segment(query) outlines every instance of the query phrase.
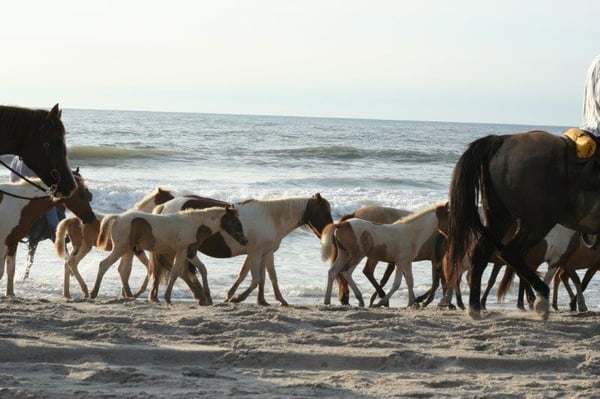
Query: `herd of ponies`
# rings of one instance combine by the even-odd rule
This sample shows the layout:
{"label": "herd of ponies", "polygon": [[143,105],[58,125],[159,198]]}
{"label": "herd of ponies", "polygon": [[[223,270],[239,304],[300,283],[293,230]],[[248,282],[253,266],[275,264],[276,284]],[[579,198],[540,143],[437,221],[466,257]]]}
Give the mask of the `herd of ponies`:
{"label": "herd of ponies", "polygon": [[[71,300],[70,285],[71,276],[76,279],[85,298],[94,298],[98,296],[103,276],[112,265],[119,261],[118,270],[122,284],[122,297],[137,298],[149,288],[149,301],[158,301],[159,283],[165,282],[164,300],[169,303],[174,282],[181,277],[200,305],[212,305],[207,268],[198,255],[221,258],[246,255],[239,275],[225,296],[227,302],[242,302],[258,286],[257,303],[265,306],[264,287],[267,272],[276,298],[283,306],[288,304],[280,292],[273,258],[284,237],[300,226],[309,226],[321,243],[321,257],[329,263],[324,304],[330,304],[334,280],[337,281],[339,302],[343,305],[350,305],[350,289],[360,307],[365,305],[363,295],[352,276],[355,268],[366,258],[363,272],[375,289],[368,306],[388,306],[391,297],[399,288],[404,277],[408,291],[408,306],[426,306],[434,299],[437,288],[442,285],[443,296],[438,305],[453,308],[452,299],[455,294],[458,307],[464,308],[459,290],[446,287],[443,270],[448,224],[448,203],[436,203],[415,212],[382,206],[367,206],[343,216],[337,224],[332,220],[330,203],[318,193],[309,197],[296,197],[261,200],[254,199],[234,204],[194,195],[174,196],[169,189],[157,188],[122,214],[103,215],[93,211],[90,204],[92,196],[83,178],[75,171],[78,189],[71,197],[58,200],[75,215],[61,221],[57,227],[55,244],[56,254],[64,260],[63,296]],[[600,264],[600,250],[585,245],[574,231],[558,225],[525,257],[533,271],[544,263],[549,266],[543,280],[548,284],[554,279],[553,307],[558,310],[557,299],[558,284],[562,281],[571,298],[570,310],[587,311],[583,292]],[[0,270],[1,279],[6,264],[7,275],[6,296],[14,296],[15,257],[18,243],[27,235],[31,225],[56,203],[56,199],[40,195],[30,183],[22,182],[0,184],[0,212],[2,216],[0,256],[5,259]],[[99,264],[96,280],[90,292],[77,267],[94,247],[109,254]],[[412,261],[431,261],[432,287],[418,298],[413,292]],[[129,282],[134,256],[146,267],[147,272],[139,291],[132,292]],[[494,257],[492,272],[481,300],[483,307],[501,269],[506,264],[498,257]],[[525,309],[525,297],[531,308],[535,296],[526,282],[520,281],[517,307]],[[497,290],[499,299],[506,294],[513,280],[514,271],[507,266]],[[385,262],[386,269],[381,280],[377,282],[374,272],[378,262]],[[237,295],[236,291],[249,272],[252,280],[248,288]],[[383,289],[393,273],[395,279],[387,292]],[[588,269],[582,282],[577,274],[578,269]],[[573,282],[575,292],[570,288],[569,279]],[[70,241],[71,251],[66,250]]]}

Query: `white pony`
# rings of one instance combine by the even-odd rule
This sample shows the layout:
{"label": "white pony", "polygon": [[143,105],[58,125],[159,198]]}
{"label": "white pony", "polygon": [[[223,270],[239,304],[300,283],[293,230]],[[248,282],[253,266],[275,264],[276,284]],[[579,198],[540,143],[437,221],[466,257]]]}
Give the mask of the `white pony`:
{"label": "white pony", "polygon": [[[96,244],[100,228],[100,224],[105,215],[96,214],[96,218],[92,224],[84,224],[79,218],[75,216],[64,219],[58,224],[56,233],[55,250],[58,256],[65,260],[64,269],[63,296],[70,300],[70,278],[71,274],[77,279],[85,298],[89,297],[88,288],[78,269],[78,265]],[[155,206],[174,198],[170,190],[158,187],[134,205],[130,210],[151,213]],[[126,270],[121,275],[123,287],[123,297],[137,297],[146,289],[148,281],[147,275],[138,293],[132,294],[128,281],[131,268],[129,268],[129,274]],[[140,261],[148,268],[148,260],[144,252],[134,253]],[[69,255],[66,250],[66,239],[68,235],[72,246],[72,250]],[[110,251],[112,246],[108,245],[106,250]],[[121,263],[127,262],[125,255]],[[124,268],[120,266],[120,271]]]}
{"label": "white pony", "polygon": [[117,215],[106,215],[101,223],[97,244],[99,249],[104,249],[111,241],[113,247],[111,252],[100,264],[95,285],[90,295],[92,299],[97,296],[102,278],[110,266],[125,254],[131,257],[134,252],[142,250],[147,250],[159,253],[174,252],[174,264],[170,274],[165,296],[165,300],[170,303],[171,291],[176,278],[180,276],[187,259],[193,258],[199,245],[203,243],[205,239],[217,232],[225,231],[234,238],[241,246],[247,243],[237,210],[230,208],[214,207],[202,210],[191,210],[170,214],[161,215],[132,211]]}
{"label": "white pony", "polygon": [[[248,244],[242,247],[226,234],[215,234],[200,245],[199,251],[210,256],[221,258],[228,258],[243,254],[247,255],[238,278],[227,294],[226,301],[241,302],[258,286],[257,304],[267,305],[264,296],[264,288],[265,268],[269,273],[276,299],[283,305],[287,305],[279,289],[274,264],[274,252],[277,251],[283,238],[300,226],[307,224],[319,238],[324,227],[332,222],[330,203],[318,193],[310,197],[286,198],[263,200],[249,200],[235,205],[248,238]],[[225,206],[229,204],[218,200],[196,196],[182,196],[158,206],[154,213],[168,213],[186,209],[200,209],[209,206]],[[252,283],[244,292],[235,297],[233,295],[238,286],[245,277],[249,270],[252,274]],[[203,264],[199,269],[205,282],[206,280],[206,269]],[[161,267],[166,267],[169,262],[152,262]],[[206,294],[210,296],[207,283],[205,285]],[[155,293],[158,287],[152,287]]]}
{"label": "white pony", "polygon": [[352,289],[361,307],[364,306],[362,295],[352,277],[352,273],[361,260],[366,256],[379,261],[396,263],[396,271],[393,285],[389,291],[380,301],[377,306],[387,303],[392,295],[399,288],[403,274],[405,276],[409,292],[408,306],[412,306],[415,302],[413,287],[412,262],[423,245],[447,220],[447,203],[438,203],[420,211],[409,215],[391,224],[378,224],[356,218],[352,218],[337,224],[332,224],[326,227],[321,238],[323,260],[329,260],[331,265],[329,271],[324,303],[329,306],[333,282],[341,273]]}

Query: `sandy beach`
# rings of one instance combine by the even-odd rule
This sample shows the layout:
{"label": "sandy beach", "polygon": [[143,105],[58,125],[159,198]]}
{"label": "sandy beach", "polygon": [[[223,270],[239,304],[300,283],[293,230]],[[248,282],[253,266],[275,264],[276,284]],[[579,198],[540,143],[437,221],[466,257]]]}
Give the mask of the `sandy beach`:
{"label": "sandy beach", "polygon": [[30,298],[3,298],[0,302],[0,398],[17,398],[150,398],[234,397],[255,398],[314,397],[374,398],[379,397],[537,397],[600,397],[600,314],[595,312],[576,314],[566,312],[552,313],[547,322],[533,321],[527,313],[502,309],[485,312],[483,321],[473,321],[463,312],[432,309],[361,309],[353,307],[321,306],[260,307],[252,304],[200,306],[187,302],[151,304],[144,301],[115,300],[70,302]]}

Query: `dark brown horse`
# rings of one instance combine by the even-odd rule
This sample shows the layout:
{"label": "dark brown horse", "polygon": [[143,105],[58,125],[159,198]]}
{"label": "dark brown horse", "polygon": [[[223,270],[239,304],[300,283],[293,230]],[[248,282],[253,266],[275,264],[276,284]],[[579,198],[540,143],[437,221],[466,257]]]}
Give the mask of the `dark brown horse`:
{"label": "dark brown horse", "polygon": [[51,111],[26,109],[16,107],[0,106],[0,154],[14,154],[20,156],[28,167],[35,172],[40,179],[47,185],[54,196],[59,197],[68,197],[73,193],[77,185],[67,161],[67,152],[65,142],[65,129],[61,120],[61,112],[57,103]]}
{"label": "dark brown horse", "polygon": [[[451,284],[457,285],[460,278],[463,258],[469,253],[472,266],[470,282],[469,314],[474,318],[480,318],[480,295],[482,274],[494,251],[499,250],[499,256],[530,284],[537,294],[534,308],[542,319],[547,319],[549,312],[549,288],[531,268],[527,266],[524,255],[535,245],[557,224],[585,233],[598,233],[600,229],[600,182],[589,178],[595,175],[588,170],[598,169],[593,163],[586,168],[577,157],[575,144],[567,138],[540,131],[532,131],[527,133],[499,136],[492,135],[474,141],[460,158],[455,168],[450,188],[449,257],[445,271]],[[519,224],[515,234],[504,245],[500,242],[514,222]],[[482,223],[477,208],[480,194],[487,224]]]}

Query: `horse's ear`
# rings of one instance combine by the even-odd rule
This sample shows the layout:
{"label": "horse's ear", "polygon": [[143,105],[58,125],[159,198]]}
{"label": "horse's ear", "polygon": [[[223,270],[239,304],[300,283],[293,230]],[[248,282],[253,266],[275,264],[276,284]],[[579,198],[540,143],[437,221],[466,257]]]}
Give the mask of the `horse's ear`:
{"label": "horse's ear", "polygon": [[78,166],[77,165],[76,171],[75,169],[74,174],[80,175],[79,169],[81,168]]}
{"label": "horse's ear", "polygon": [[321,196],[320,193],[316,193],[314,196],[315,199],[320,200],[323,198]]}
{"label": "horse's ear", "polygon": [[59,105],[60,104],[56,103],[49,113],[49,119],[51,120],[55,120],[60,119],[62,112],[63,111],[59,110]]}

